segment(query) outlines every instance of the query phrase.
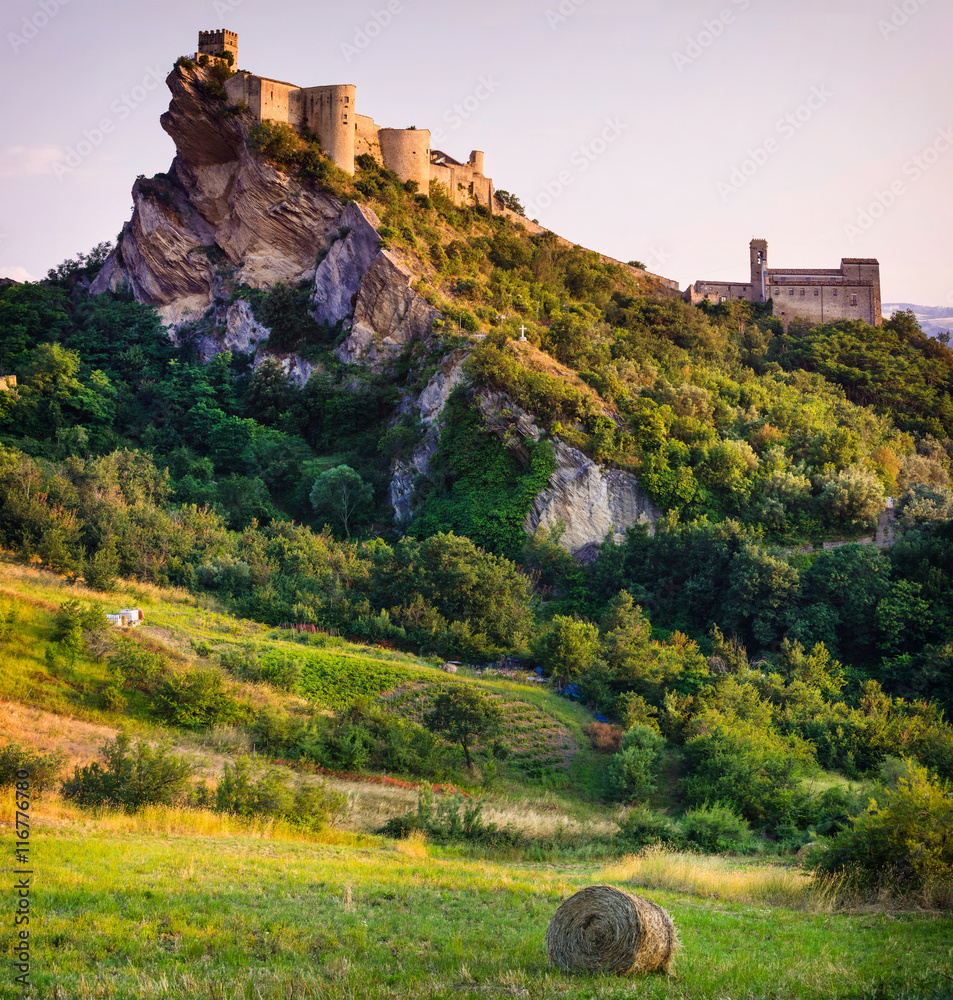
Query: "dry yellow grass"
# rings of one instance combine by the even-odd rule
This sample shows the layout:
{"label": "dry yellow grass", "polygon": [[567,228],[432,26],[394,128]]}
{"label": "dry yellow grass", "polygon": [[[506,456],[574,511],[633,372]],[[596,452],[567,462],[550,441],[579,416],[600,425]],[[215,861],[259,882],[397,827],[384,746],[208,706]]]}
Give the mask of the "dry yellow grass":
{"label": "dry yellow grass", "polygon": [[[53,794],[32,803],[31,818],[35,829],[58,829],[71,828],[83,833],[108,834],[149,834],[167,837],[248,837],[270,840],[298,841],[328,845],[356,846],[365,842],[365,838],[350,831],[329,827],[316,831],[303,830],[281,818],[263,817],[241,817],[209,810],[157,805],[146,806],[136,813],[128,813],[106,809],[85,810]],[[12,828],[15,820],[13,796],[0,797],[0,828]]]}
{"label": "dry yellow grass", "polygon": [[63,750],[67,755],[67,764],[70,769],[75,765],[83,765],[96,758],[98,749],[106,739],[112,739],[117,733],[116,727],[98,724],[49,712],[16,702],[0,701],[0,743],[14,741],[26,744],[41,753],[48,753],[54,750]]}
{"label": "dry yellow grass", "polygon": [[422,859],[428,857],[428,849],[426,833],[420,830],[412,830],[406,839],[399,840],[395,845],[395,849],[400,853],[410,858],[417,859]]}
{"label": "dry yellow grass", "polygon": [[599,876],[607,881],[624,882],[632,886],[688,893],[702,897],[742,903],[776,905],[819,912],[833,910],[837,886],[834,882],[818,887],[804,871],[780,865],[671,851],[660,847],[650,847],[637,854],[624,857],[620,862],[605,869]]}

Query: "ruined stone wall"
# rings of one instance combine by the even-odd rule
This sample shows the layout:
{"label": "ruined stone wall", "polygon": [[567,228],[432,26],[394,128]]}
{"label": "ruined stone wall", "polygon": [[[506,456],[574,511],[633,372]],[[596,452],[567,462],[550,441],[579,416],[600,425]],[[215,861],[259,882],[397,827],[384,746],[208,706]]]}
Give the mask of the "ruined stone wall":
{"label": "ruined stone wall", "polygon": [[461,163],[443,153],[435,152],[431,159],[430,176],[444,185],[456,205],[478,204],[489,208],[492,213],[495,209],[492,180],[483,175],[484,161],[483,151],[472,151],[468,163]]}

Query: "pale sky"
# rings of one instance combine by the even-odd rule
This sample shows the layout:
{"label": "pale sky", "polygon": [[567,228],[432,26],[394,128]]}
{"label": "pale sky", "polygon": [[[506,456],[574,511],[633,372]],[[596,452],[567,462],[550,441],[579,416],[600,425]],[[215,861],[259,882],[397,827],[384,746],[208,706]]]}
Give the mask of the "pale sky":
{"label": "pale sky", "polygon": [[953,7],[948,0],[491,0],[479,4],[432,0],[122,0],[7,0],[0,13],[0,78],[6,98],[0,111],[0,273],[24,279],[117,234],[131,212],[130,188],[137,175],[168,170],[175,148],[157,121],[170,100],[163,80],[178,55],[195,51],[198,30],[227,27],[239,33],[239,67],[302,85],[355,83],[358,109],[382,125],[430,127],[434,146],[460,159],[481,148],[495,186],[515,192],[540,222],[565,237],[623,260],[640,259],[684,288],[695,279],[746,280],[749,239],[768,239],[770,266],[835,268],[843,256],[879,258],[884,301],[953,306]]}

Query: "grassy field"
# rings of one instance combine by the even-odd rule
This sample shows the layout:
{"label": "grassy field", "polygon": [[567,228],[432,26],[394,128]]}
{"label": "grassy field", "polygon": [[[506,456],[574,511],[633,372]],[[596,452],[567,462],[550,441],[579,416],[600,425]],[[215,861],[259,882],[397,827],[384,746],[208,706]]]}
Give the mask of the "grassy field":
{"label": "grassy field", "polygon": [[[633,997],[714,1000],[928,996],[953,969],[953,917],[927,913],[835,912],[828,893],[810,889],[803,874],[789,868],[650,852],[647,857],[621,859],[610,867],[539,865],[480,860],[418,840],[397,843],[331,831],[303,841],[274,828],[249,829],[226,817],[156,810],[144,815],[78,819],[54,801],[35,816],[36,913],[31,996],[66,998],[192,998],[385,997]],[[565,975],[548,967],[543,942],[546,925],[562,899],[586,885],[607,883],[644,894],[669,910],[683,942],[673,977],[652,976],[624,979]],[[15,996],[8,977],[0,996]]]}
{"label": "grassy field", "polygon": [[[216,665],[197,649],[269,651],[306,659],[305,691],[296,695],[228,678],[237,696],[252,704],[306,711],[339,708],[358,695],[376,696],[407,717],[418,717],[440,686],[461,681],[478,685],[506,706],[513,769],[484,797],[484,820],[517,828],[531,844],[507,853],[490,847],[436,846],[420,836],[398,843],[371,834],[386,820],[413,810],[417,795],[411,788],[329,779],[348,798],[333,827],[306,836],[281,819],[245,820],[217,813],[152,806],[135,815],[85,812],[53,795],[36,804],[33,814],[34,915],[30,996],[63,1000],[184,998],[519,997],[545,998],[640,997],[678,1000],[939,999],[938,988],[953,986],[953,915],[868,905],[851,909],[829,889],[814,888],[792,859],[723,859],[651,849],[633,857],[612,853],[620,810],[598,802],[599,759],[582,733],[589,712],[532,685],[462,673],[455,681],[418,657],[329,638],[307,640],[232,617],[210,600],[130,582],[113,595],[86,590],[32,567],[0,561],[0,621],[10,624],[0,645],[0,743],[13,738],[40,750],[63,749],[71,765],[92,760],[100,743],[122,724],[142,739],[166,735],[198,764],[200,776],[214,781],[225,761],[249,750],[247,729],[237,725],[195,734],[164,729],[135,701],[126,715],[106,710],[100,693],[108,677],[107,665],[82,656],[73,665],[45,657],[56,607],[71,597],[113,608],[142,606],[148,623],[135,636],[175,664]],[[567,976],[548,967],[542,940],[559,902],[581,887],[601,882],[644,893],[672,913],[683,943],[674,976],[631,979]],[[0,841],[12,850],[14,810],[11,789],[0,789]],[[24,995],[3,964],[0,998]],[[13,925],[4,919],[6,958]]]}

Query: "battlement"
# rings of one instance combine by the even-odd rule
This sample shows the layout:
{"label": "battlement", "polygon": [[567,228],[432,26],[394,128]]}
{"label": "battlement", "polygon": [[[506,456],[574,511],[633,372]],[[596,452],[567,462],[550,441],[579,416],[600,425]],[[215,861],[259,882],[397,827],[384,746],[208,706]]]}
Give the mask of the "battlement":
{"label": "battlement", "polygon": [[200,31],[198,37],[198,44],[197,55],[203,55],[214,56],[223,51],[232,53],[237,66],[238,34],[225,28],[206,31]]}

